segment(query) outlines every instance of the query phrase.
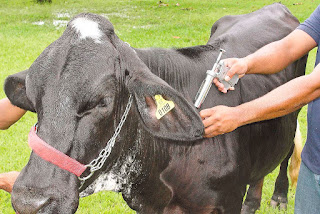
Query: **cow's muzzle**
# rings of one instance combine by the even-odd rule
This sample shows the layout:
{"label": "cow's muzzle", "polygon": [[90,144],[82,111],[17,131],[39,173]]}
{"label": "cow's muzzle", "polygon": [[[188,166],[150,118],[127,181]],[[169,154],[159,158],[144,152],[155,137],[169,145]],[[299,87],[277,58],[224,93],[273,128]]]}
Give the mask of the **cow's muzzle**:
{"label": "cow's muzzle", "polygon": [[75,213],[79,205],[79,201],[78,192],[76,191],[76,187],[68,191],[64,191],[56,187],[41,188],[37,187],[32,187],[25,185],[15,184],[13,188],[11,200],[12,200],[12,205],[15,211],[20,214],[54,214],[56,213],[71,214]]}
{"label": "cow's muzzle", "polygon": [[12,204],[16,212],[20,214],[33,214],[38,213],[40,209],[41,209],[50,203],[50,198],[41,196],[42,195],[36,194],[32,188],[20,189],[15,188],[13,192],[12,193]]}

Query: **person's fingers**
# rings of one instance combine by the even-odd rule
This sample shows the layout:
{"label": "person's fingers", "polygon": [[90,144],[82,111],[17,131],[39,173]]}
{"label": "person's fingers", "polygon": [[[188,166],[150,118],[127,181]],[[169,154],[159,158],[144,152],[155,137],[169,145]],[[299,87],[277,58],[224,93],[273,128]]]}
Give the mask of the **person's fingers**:
{"label": "person's fingers", "polygon": [[216,136],[220,134],[214,133],[209,133],[211,134],[206,134],[205,133],[204,138],[211,138]]}
{"label": "person's fingers", "polygon": [[224,65],[229,68],[231,68],[234,63],[236,62],[236,58],[229,58],[224,60]]}
{"label": "person's fingers", "polygon": [[218,135],[218,132],[214,131],[213,132],[213,128],[209,127],[205,129],[205,132],[204,137],[206,138],[210,138]]}
{"label": "person's fingers", "polygon": [[224,92],[222,93],[227,93],[227,91],[222,83],[220,82],[219,81],[216,77],[213,81],[214,85],[215,84],[219,91]]}
{"label": "person's fingers", "polygon": [[239,74],[238,77],[241,78],[246,75],[244,74]]}
{"label": "person's fingers", "polygon": [[216,77],[213,81],[214,84],[219,88],[223,88],[224,86]]}
{"label": "person's fingers", "polygon": [[212,125],[210,126],[205,129],[205,133],[204,136],[205,138],[209,138],[214,137],[218,135],[224,134],[224,132],[223,132],[218,129],[217,128],[215,125]]}
{"label": "person's fingers", "polygon": [[208,109],[204,109],[199,112],[201,118],[204,119],[207,117],[208,117],[209,114]]}
{"label": "person's fingers", "polygon": [[237,61],[239,60],[235,58],[231,58],[225,61],[225,65],[228,69],[229,67],[229,69],[225,77],[225,80],[228,81],[233,77],[237,70],[235,69]]}
{"label": "person's fingers", "polygon": [[[225,59],[224,62],[225,66],[229,68],[229,69],[225,77],[225,81],[227,81],[227,82],[231,80],[235,74],[238,74],[240,79],[244,74],[245,67],[242,62],[242,61],[236,58],[228,58],[230,59]],[[220,81],[216,78],[213,81],[214,85],[215,84],[219,91],[220,91],[223,93],[227,93],[227,91],[228,91]],[[234,90],[234,87],[232,87],[228,90]]]}
{"label": "person's fingers", "polygon": [[235,107],[221,106],[216,106],[209,109],[205,109],[201,111],[200,110],[200,115],[203,120],[202,121],[205,128],[204,138],[205,137],[212,137],[230,132],[234,130],[239,126],[239,122],[237,119],[241,117],[241,112],[236,109]]}
{"label": "person's fingers", "polygon": [[228,71],[225,77],[225,78],[226,81],[230,81],[237,71],[238,71],[236,67],[238,66],[232,66]]}
{"label": "person's fingers", "polygon": [[233,78],[234,75],[237,74],[238,74],[239,78],[242,78],[245,74],[246,73],[248,68],[247,67],[246,61],[242,59],[235,58],[225,59],[225,66],[229,68],[230,68],[227,73],[225,79],[227,81],[228,81]]}
{"label": "person's fingers", "polygon": [[215,126],[217,118],[212,116],[215,112],[212,107],[211,109],[205,109],[201,111],[200,112],[200,116],[202,119],[203,124],[205,128],[205,134],[207,135],[211,132],[215,130]]}
{"label": "person's fingers", "polygon": [[212,115],[212,110],[210,109],[205,109],[201,110],[199,114],[201,115],[199,116],[203,119],[201,120],[204,120],[208,118]]}
{"label": "person's fingers", "polygon": [[205,128],[207,128],[213,125],[211,124],[214,124],[214,120],[210,117],[205,118],[203,121],[202,121]]}

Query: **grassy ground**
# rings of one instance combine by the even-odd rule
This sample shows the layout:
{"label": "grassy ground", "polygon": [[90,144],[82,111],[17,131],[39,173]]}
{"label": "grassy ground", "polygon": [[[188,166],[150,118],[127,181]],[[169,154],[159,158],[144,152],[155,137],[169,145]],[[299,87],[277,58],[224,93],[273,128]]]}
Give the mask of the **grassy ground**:
{"label": "grassy ground", "polygon": [[[6,97],[3,91],[3,83],[6,76],[28,68],[36,58],[47,46],[61,35],[68,20],[73,16],[79,13],[86,12],[98,13],[108,17],[115,27],[116,32],[121,39],[128,42],[134,47],[184,47],[205,44],[209,37],[211,26],[216,20],[225,15],[249,13],[273,2],[269,0],[242,1],[228,0],[221,1],[213,0],[191,0],[177,1],[167,0],[162,4],[155,0],[129,1],[97,0],[90,1],[80,0],[53,0],[53,4],[37,4],[35,0],[0,0],[0,91],[0,98]],[[0,131],[0,173],[15,170],[21,170],[28,160],[30,150],[27,145],[27,134],[30,128],[36,121],[36,115],[28,112],[21,120],[6,131]],[[123,201],[120,194],[105,192],[81,199],[78,213],[134,213]],[[266,178],[265,183],[261,210],[257,213],[293,213],[295,189],[291,189],[289,193],[289,203],[287,211],[279,211],[268,207],[273,190],[273,183],[277,174],[276,170]],[[293,0],[282,1],[300,21],[304,21],[318,5],[320,1],[312,0],[299,1]],[[10,195],[0,190],[0,214],[14,213],[11,207]],[[306,110],[305,107],[299,117],[304,138],[306,134]],[[309,59],[307,71],[311,72],[315,59],[315,51],[311,52]]]}

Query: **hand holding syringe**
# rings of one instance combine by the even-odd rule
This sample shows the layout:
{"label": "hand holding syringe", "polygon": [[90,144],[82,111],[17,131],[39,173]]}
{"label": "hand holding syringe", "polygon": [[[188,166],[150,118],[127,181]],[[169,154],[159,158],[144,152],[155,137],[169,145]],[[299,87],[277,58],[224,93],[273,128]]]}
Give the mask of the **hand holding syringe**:
{"label": "hand holding syringe", "polygon": [[225,80],[226,74],[227,76],[228,69],[224,64],[223,60],[220,61],[222,54],[226,50],[220,49],[220,52],[218,56],[217,60],[212,69],[207,71],[207,75],[206,78],[201,85],[195,99],[195,107],[199,109],[201,105],[204,101],[210,89],[213,82],[213,79],[216,78],[223,84],[226,90],[227,90],[232,87],[238,82],[239,78],[237,74],[236,74],[228,81]]}

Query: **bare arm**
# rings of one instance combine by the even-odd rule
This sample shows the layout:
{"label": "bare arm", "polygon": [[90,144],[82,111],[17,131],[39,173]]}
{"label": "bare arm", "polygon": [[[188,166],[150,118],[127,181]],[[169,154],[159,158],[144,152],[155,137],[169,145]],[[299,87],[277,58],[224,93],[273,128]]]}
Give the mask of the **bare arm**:
{"label": "bare arm", "polygon": [[19,174],[19,172],[15,171],[11,171],[13,172],[4,173],[0,174],[0,189],[2,189],[10,193],[11,193],[14,183],[17,178]]}
{"label": "bare arm", "polygon": [[5,98],[0,100],[0,129],[6,129],[8,128],[17,121],[24,115],[26,111],[15,106],[11,104],[11,103],[8,98]]}
{"label": "bare arm", "polygon": [[[294,79],[287,83],[277,88],[264,96],[249,103],[245,103],[239,106],[240,111],[246,110],[247,115],[241,123],[241,125],[247,124],[253,122],[270,119],[282,116],[292,112],[298,109],[312,101],[320,96],[320,65],[318,65],[311,74]],[[261,109],[256,109],[253,111],[254,108],[259,108]]]}
{"label": "bare arm", "polygon": [[[254,53],[247,56],[243,58],[232,58],[224,60],[226,64],[230,69],[228,72],[227,82],[229,77],[232,77],[236,72],[241,77],[247,74],[259,73],[262,74],[270,74],[278,72],[282,70],[290,64],[300,58],[306,54],[315,47],[318,45],[311,36],[303,31],[298,29],[296,29],[286,37],[278,41],[269,44],[263,47]],[[214,82],[220,91],[225,93],[227,92],[224,87],[219,81],[215,79]]]}
{"label": "bare arm", "polygon": [[200,112],[200,115],[203,119],[204,126],[206,127],[205,132],[205,137],[211,137],[228,132],[232,131],[238,127],[247,124],[259,121],[266,120],[282,116],[292,112],[300,108],[311,101],[319,97],[320,97],[320,65],[318,65],[311,74],[294,79],[263,96],[257,99],[240,105],[235,107],[219,106],[204,110]]}
{"label": "bare arm", "polygon": [[253,54],[249,55],[245,58],[248,64],[248,69],[246,73],[251,73],[270,74],[278,72],[284,69],[290,64],[300,58],[306,54],[315,47],[318,45],[311,36],[305,32],[301,30],[297,29],[281,40],[272,43],[260,49]]}

